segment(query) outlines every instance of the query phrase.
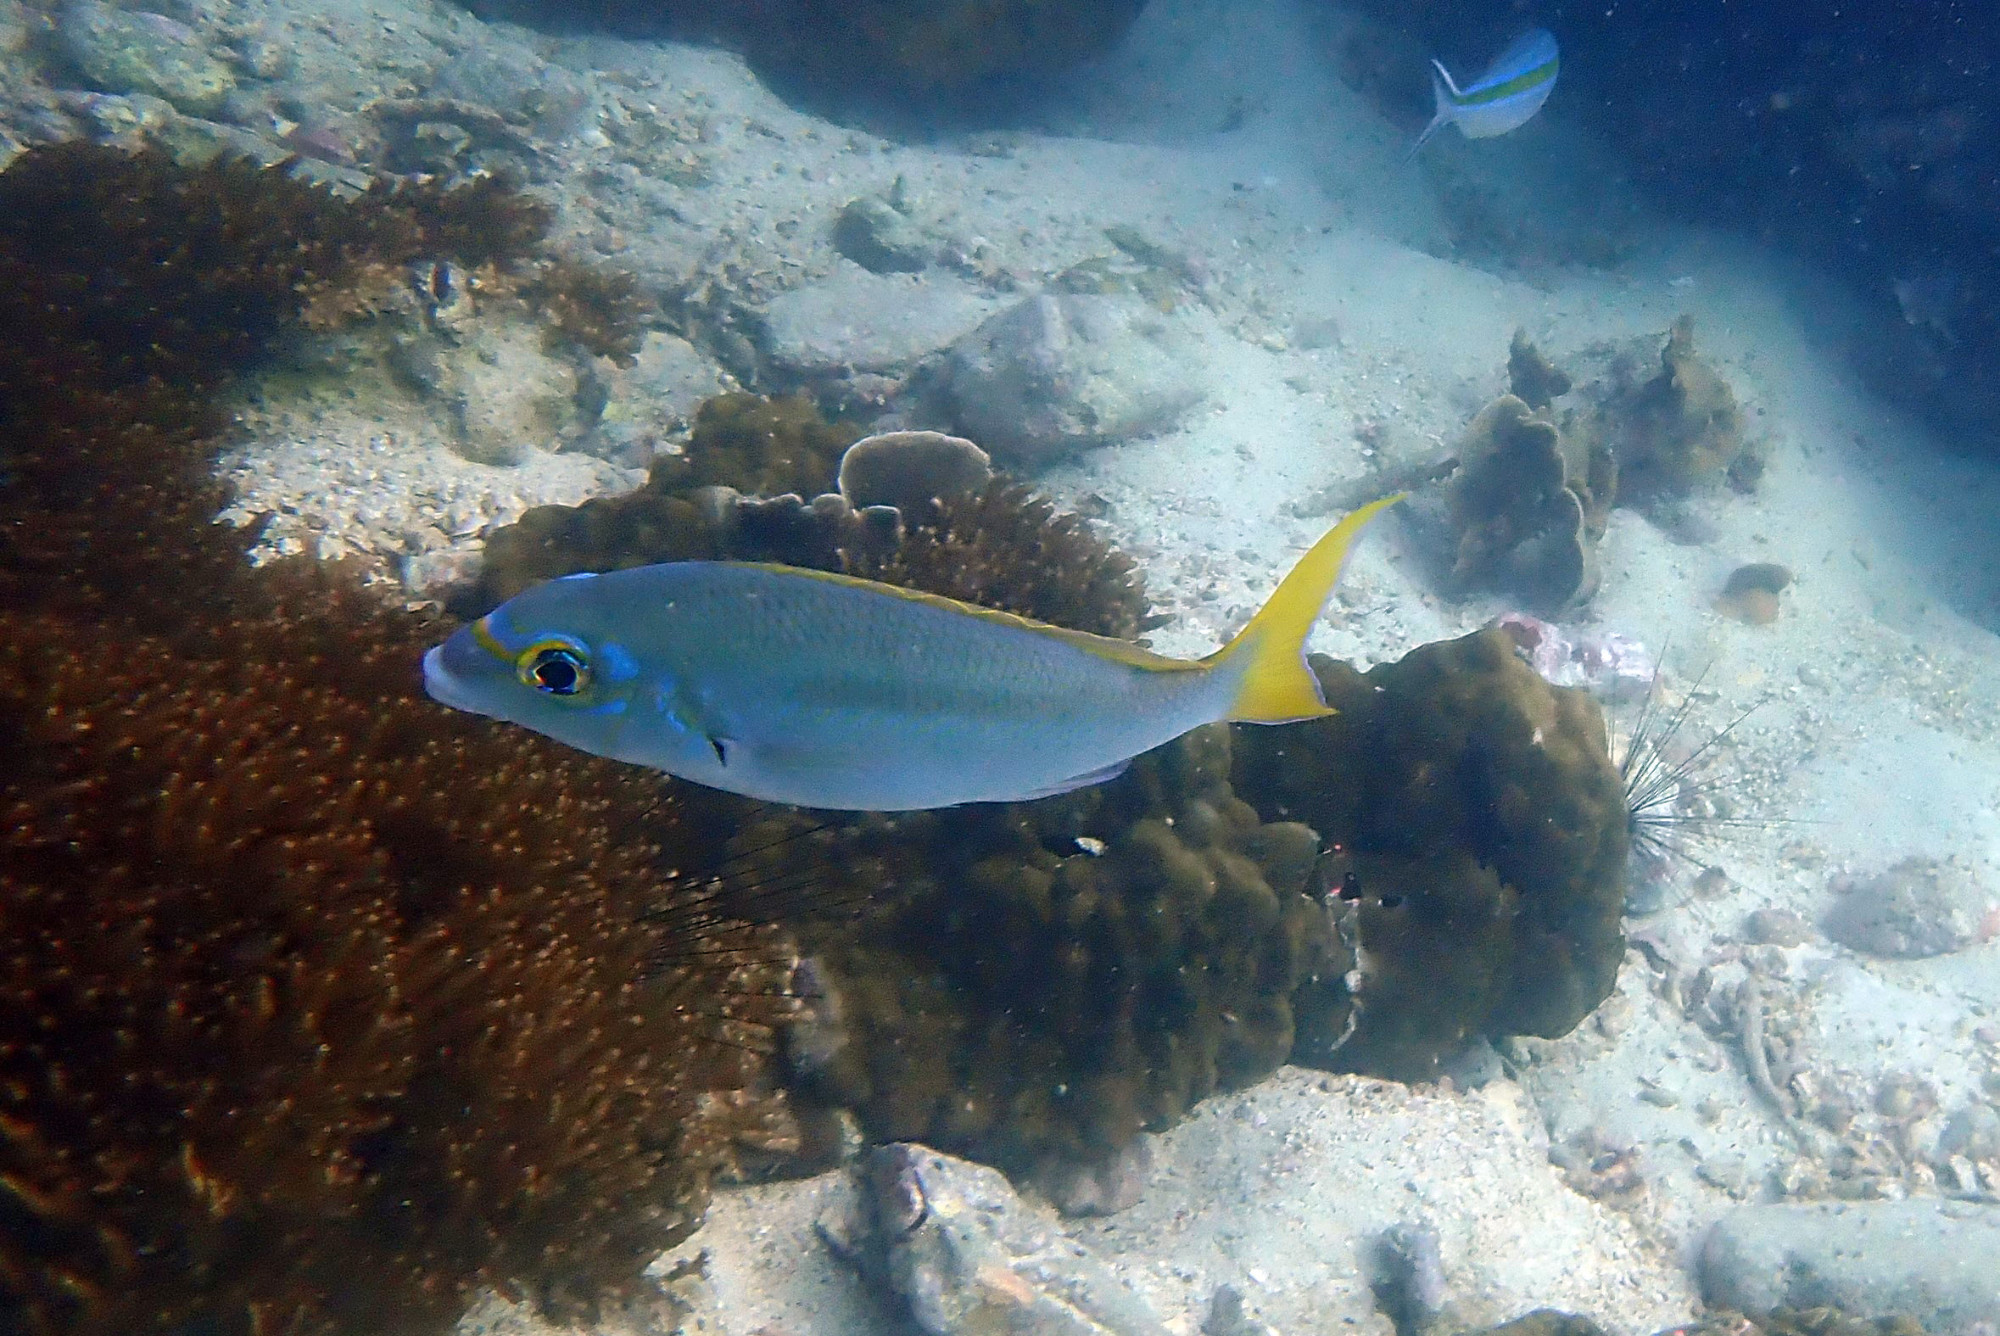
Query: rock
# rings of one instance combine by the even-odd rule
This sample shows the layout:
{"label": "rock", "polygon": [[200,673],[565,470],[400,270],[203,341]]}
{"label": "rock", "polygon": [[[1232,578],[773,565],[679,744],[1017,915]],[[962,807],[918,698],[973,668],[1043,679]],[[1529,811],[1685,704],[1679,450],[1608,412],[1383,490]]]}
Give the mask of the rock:
{"label": "rock", "polygon": [[1744,940],[1756,944],[1789,948],[1804,945],[1813,939],[1812,926],[1801,915],[1789,909],[1766,906],[1755,910],[1746,916],[1742,930]]}
{"label": "rock", "polygon": [[845,261],[829,278],[779,294],[763,309],[761,349],[781,370],[805,377],[835,377],[856,371],[888,373],[903,371],[925,356],[944,348],[979,324],[994,307],[962,281],[947,276],[879,275]]}
{"label": "rock", "polygon": [[1164,318],[1142,304],[1123,297],[1067,294],[1032,297],[988,319],[954,347],[945,374],[949,410],[958,430],[982,443],[1004,467],[1024,470],[1084,449],[1167,430],[1204,397]]}
{"label": "rock", "polygon": [[449,407],[456,429],[458,453],[472,462],[508,466],[524,463],[535,447],[550,447],[558,435],[574,421],[578,377],[570,365],[543,352],[540,328],[524,320],[474,321],[462,345],[447,348],[440,359],[437,390]]}
{"label": "rock", "polygon": [[1740,1208],[1716,1223],[1702,1246],[1698,1265],[1704,1296],[1710,1307],[1750,1312],[1830,1306],[1860,1318],[1900,1315],[1913,1318],[1935,1336],[1959,1336],[2000,1322],[2000,1207],[1936,1199],[1759,1205]]}
{"label": "rock", "polygon": [[835,1250],[850,1258],[875,1287],[894,1295],[920,1330],[933,1336],[970,1336],[1001,1331],[1021,1336],[1167,1336],[1157,1314],[1086,1248],[1077,1245],[1046,1210],[1023,1203],[1001,1173],[908,1142],[870,1149],[858,1169],[856,1208],[823,1221],[823,1233]]}
{"label": "rock", "polygon": [[919,223],[881,199],[862,197],[849,201],[834,221],[832,240],[842,255],[874,273],[917,272],[926,269],[938,247]]}
{"label": "rock", "polygon": [[509,120],[527,124],[546,134],[561,134],[575,127],[591,96],[577,76],[522,49],[494,43],[469,45],[440,70],[430,92],[433,97],[457,100],[487,109]]}
{"label": "rock", "polygon": [[1921,958],[1954,952],[1992,936],[2000,916],[2000,899],[1960,863],[1912,856],[1871,877],[1843,879],[1834,885],[1836,900],[1821,924],[1830,938],[1859,952],[1891,958]]}
{"label": "rock", "polygon": [[160,97],[192,116],[218,113],[236,83],[229,66],[210,52],[198,33],[173,19],[149,11],[119,9],[100,0],[72,0],[57,14],[56,31],[61,47],[88,82],[113,94],[143,93]]}
{"label": "rock", "polygon": [[685,339],[660,331],[646,333],[633,366],[623,369],[600,357],[593,365],[586,390],[597,402],[595,430],[582,446],[593,453],[643,464],[662,440],[686,429],[703,400],[731,389],[720,368]]}
{"label": "rock", "polygon": [[1036,1176],[1036,1184],[1062,1215],[1073,1217],[1111,1215],[1135,1206],[1141,1198],[1154,1166],[1150,1139],[1144,1136],[1102,1160],[1086,1164],[1067,1159],[1052,1159]]}

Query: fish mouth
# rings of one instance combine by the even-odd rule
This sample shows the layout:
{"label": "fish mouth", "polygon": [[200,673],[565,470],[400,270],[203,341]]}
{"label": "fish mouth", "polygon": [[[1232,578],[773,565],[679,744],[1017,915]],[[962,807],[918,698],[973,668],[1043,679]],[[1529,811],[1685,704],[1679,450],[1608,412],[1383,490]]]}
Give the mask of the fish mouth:
{"label": "fish mouth", "polygon": [[439,645],[426,652],[422,661],[422,673],[426,692],[435,700],[450,707],[476,713],[487,713],[474,704],[464,684],[449,671],[444,662],[445,645]]}

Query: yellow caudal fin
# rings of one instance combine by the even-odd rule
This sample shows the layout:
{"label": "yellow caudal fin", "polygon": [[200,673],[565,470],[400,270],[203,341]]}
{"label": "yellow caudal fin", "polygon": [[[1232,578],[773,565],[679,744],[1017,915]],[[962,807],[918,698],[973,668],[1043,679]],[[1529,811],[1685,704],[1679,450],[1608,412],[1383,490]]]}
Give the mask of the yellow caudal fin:
{"label": "yellow caudal fin", "polygon": [[1240,689],[1225,718],[1241,722],[1277,723],[1331,714],[1305,658],[1305,642],[1332,592],[1355,538],[1376,515],[1405,498],[1400,492],[1353,511],[1308,550],[1246,626],[1225,646],[1202,662],[1218,669],[1246,657]]}

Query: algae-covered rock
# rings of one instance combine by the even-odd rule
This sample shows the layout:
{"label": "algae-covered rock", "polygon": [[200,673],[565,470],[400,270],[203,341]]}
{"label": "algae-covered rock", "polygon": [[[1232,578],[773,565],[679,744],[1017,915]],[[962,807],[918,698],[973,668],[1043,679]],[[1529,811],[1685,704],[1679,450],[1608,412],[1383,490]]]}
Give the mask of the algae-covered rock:
{"label": "algae-covered rock", "polygon": [[847,258],[876,274],[920,272],[928,266],[938,251],[938,243],[918,221],[896,207],[893,201],[865,195],[850,201],[836,217],[831,236],[836,249]]}
{"label": "algae-covered rock", "polygon": [[1471,1035],[1563,1035],[1609,994],[1624,947],[1619,927],[1627,849],[1627,816],[1622,785],[1609,759],[1601,711],[1584,693],[1551,686],[1531,670],[1500,631],[1429,645],[1364,674],[1320,656],[1312,661],[1335,716],[1282,728],[1245,730],[1238,736],[1236,788],[1268,819],[1304,821],[1333,852],[1323,860],[1317,879],[1342,905],[1342,931],[1365,963],[1356,996],[1339,983],[1298,1006],[1324,1019],[1294,1055],[1301,1062],[1410,1080],[1433,1074],[1438,1061]]}
{"label": "algae-covered rock", "polygon": [[99,0],[72,0],[58,11],[56,29],[62,48],[85,78],[104,91],[117,94],[140,93],[158,96],[190,115],[205,116],[218,112],[237,82],[229,66],[213,54],[194,30],[159,13],[119,8]]}
{"label": "algae-covered rock", "polygon": [[1914,1328],[1941,1333],[1973,1333],[2000,1322],[2000,1206],[1933,1199],[1740,1206],[1715,1224],[1703,1242],[1697,1265],[1708,1305],[1756,1314],[1825,1306],[1816,1322],[1810,1313],[1793,1313],[1788,1322],[1765,1325],[1772,1336],[1863,1336],[1872,1320],[1901,1315],[1906,1333]]}
{"label": "algae-covered rock", "polygon": [[491,319],[472,324],[462,341],[446,346],[437,360],[437,388],[454,426],[458,453],[475,462],[502,465],[522,464],[535,449],[548,449],[577,421],[577,374],[573,365],[546,352],[542,327],[526,319]]}

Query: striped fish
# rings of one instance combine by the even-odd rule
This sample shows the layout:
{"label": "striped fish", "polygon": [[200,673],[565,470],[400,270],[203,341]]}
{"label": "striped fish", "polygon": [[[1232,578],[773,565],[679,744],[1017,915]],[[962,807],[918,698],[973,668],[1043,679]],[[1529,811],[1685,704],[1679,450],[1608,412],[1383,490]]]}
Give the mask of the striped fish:
{"label": "striped fish", "polygon": [[1552,91],[1560,67],[1556,39],[1546,30],[1536,28],[1520,36],[1503,51],[1479,78],[1462,90],[1441,62],[1432,60],[1436,113],[1407,155],[1412,159],[1425,143],[1448,124],[1455,125],[1467,139],[1495,137],[1518,128],[1538,112]]}
{"label": "striped fish", "polygon": [[584,751],[650,767],[748,797],[823,809],[910,810],[976,802],[1021,801],[1104,781],[1139,754],[1213,720],[1273,723],[1329,714],[1303,649],[1356,536],[1394,496],[1352,513],[1308,551],[1245,628],[1225,647],[1198,661],[1164,657],[1128,642],[1075,632],[936,596],[836,574],[771,565],[685,561],[561,579],[530,589],[455,634],[423,660],[426,689],[446,705],[519,724]]}

